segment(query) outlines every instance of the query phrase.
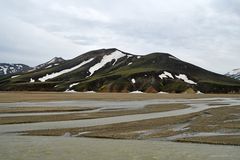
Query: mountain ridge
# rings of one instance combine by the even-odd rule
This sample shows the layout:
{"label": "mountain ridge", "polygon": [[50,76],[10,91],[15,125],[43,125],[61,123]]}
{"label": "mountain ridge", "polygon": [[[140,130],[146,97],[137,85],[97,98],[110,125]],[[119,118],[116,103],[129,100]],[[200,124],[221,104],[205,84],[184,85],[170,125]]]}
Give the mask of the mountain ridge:
{"label": "mountain ridge", "polygon": [[16,63],[0,63],[0,76],[5,76],[18,73],[25,72],[26,72],[32,69],[33,68],[29,66],[24,64],[18,63],[14,64]]}
{"label": "mountain ridge", "polygon": [[36,70],[46,68],[50,68],[54,66],[58,65],[64,62],[65,60],[61,57],[55,57],[50,60],[46,62],[36,66],[35,68],[34,66],[34,70]]}
{"label": "mountain ridge", "polygon": [[238,69],[233,69],[233,70],[225,74],[226,76],[236,79],[240,80],[240,68],[236,68]]}
{"label": "mountain ridge", "polygon": [[42,91],[75,91],[84,92],[88,91],[103,92],[133,92],[137,91],[155,93],[160,92],[179,93],[190,92],[195,93],[199,92],[208,93],[240,93],[240,81],[232,79],[226,76],[211,72],[192,64],[183,61],[168,53],[155,52],[145,55],[136,55],[113,48],[109,49],[102,49],[90,51],[80,55],[70,60],[66,60],[62,63],[56,66],[32,71],[21,75],[15,78],[11,78],[11,77],[0,80],[0,90],[19,90]]}

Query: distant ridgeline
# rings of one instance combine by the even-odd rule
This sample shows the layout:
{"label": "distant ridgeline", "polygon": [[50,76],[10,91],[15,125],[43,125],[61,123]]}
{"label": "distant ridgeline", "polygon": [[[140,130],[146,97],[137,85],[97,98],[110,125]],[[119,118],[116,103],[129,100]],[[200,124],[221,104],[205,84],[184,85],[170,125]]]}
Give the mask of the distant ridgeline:
{"label": "distant ridgeline", "polygon": [[140,93],[144,92],[153,93],[231,93],[240,93],[240,81],[229,77],[211,72],[189,63],[183,61],[167,53],[153,53],[146,55],[135,55],[121,51],[112,47],[111,49],[101,49],[88,52],[70,60],[65,60],[61,58],[57,57],[49,61],[34,68],[31,68],[24,72],[12,73],[5,76],[0,79],[0,90],[5,91],[46,91],[87,92],[127,92]]}
{"label": "distant ridgeline", "polygon": [[225,74],[225,75],[230,77],[236,79],[240,80],[240,68],[236,69],[235,69]]}
{"label": "distant ridgeline", "polygon": [[17,73],[25,72],[31,70],[32,68],[24,64],[12,64],[4,63],[0,63],[0,77],[2,76],[13,75]]}

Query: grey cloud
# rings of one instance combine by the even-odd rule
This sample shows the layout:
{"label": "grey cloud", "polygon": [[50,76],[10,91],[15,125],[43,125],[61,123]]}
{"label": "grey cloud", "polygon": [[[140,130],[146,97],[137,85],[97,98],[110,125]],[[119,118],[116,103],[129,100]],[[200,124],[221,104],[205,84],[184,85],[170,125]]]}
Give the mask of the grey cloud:
{"label": "grey cloud", "polygon": [[[18,34],[18,40],[26,34],[30,36],[25,41],[30,41],[32,45],[27,45],[28,42],[17,41],[11,40],[11,34],[4,34],[7,40],[6,44],[0,37],[0,54],[3,54],[6,50],[17,53],[34,57],[36,53],[40,54],[39,48],[44,48],[41,52],[44,60],[54,55],[59,54],[63,57],[66,52],[73,57],[80,53],[93,49],[102,48],[116,47],[126,51],[140,54],[144,54],[156,51],[169,52],[182,59],[213,71],[223,73],[234,68],[239,67],[240,33],[239,7],[239,0],[233,0],[226,1],[222,0],[193,0],[189,1],[177,0],[162,1],[156,0],[143,1],[135,0],[124,0],[120,1],[104,0],[101,1],[95,0],[86,1],[82,0],[60,0],[52,1],[44,0],[40,1],[36,0],[11,0],[2,2],[2,18],[4,19],[5,15],[15,18],[19,22],[10,23],[8,22],[4,25],[14,26],[21,22],[27,26],[31,26],[26,33]],[[26,32],[23,25],[21,29],[12,28],[12,32]],[[42,30],[43,33],[37,41],[36,30]],[[7,32],[0,28],[0,34]],[[37,64],[39,60],[35,60],[33,64]],[[4,56],[6,60],[11,57]],[[12,43],[12,48],[7,44]]]}
{"label": "grey cloud", "polygon": [[225,13],[227,12],[231,14],[234,14],[239,17],[240,15],[240,9],[239,11],[240,1],[238,0],[213,0],[211,4],[213,8],[214,8],[219,12],[225,12]]}

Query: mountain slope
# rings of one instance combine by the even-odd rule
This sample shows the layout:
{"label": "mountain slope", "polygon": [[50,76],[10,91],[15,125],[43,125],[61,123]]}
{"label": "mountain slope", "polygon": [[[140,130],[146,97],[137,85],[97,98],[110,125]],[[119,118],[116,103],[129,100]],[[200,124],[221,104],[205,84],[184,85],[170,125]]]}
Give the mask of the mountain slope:
{"label": "mountain slope", "polygon": [[64,62],[65,60],[63,58],[59,57],[54,57],[54,58],[47,62],[39,65],[33,68],[36,70],[43,69],[45,69],[50,68],[58,65]]}
{"label": "mountain slope", "polygon": [[236,80],[208,71],[194,65],[185,62],[167,53],[153,53],[143,56],[134,55],[113,48],[111,49],[103,49],[91,51],[81,55],[73,59],[64,61],[64,62],[56,66],[49,68],[45,68],[26,73],[18,77],[11,78],[10,77],[0,80],[0,90],[11,90],[62,91],[86,91],[109,92],[130,92],[134,91],[151,92],[170,92],[174,93],[191,92],[195,92],[200,91],[206,93],[219,93],[240,92],[240,82]]}
{"label": "mountain slope", "polygon": [[24,64],[12,64],[4,63],[0,63],[0,76],[5,76],[18,73],[23,72],[29,71],[31,68],[32,70],[32,68]]}
{"label": "mountain slope", "polygon": [[235,69],[225,74],[226,76],[236,79],[240,80],[240,68],[236,69]]}

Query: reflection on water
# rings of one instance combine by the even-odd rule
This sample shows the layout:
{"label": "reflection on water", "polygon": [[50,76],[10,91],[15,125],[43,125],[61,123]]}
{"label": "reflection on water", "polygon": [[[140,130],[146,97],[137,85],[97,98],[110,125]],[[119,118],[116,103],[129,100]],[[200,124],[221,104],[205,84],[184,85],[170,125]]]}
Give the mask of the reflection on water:
{"label": "reflection on water", "polygon": [[159,141],[150,141],[128,140],[116,140],[98,139],[78,138],[56,137],[29,137],[7,136],[2,136],[0,139],[0,157],[4,160],[37,160],[35,159],[44,160],[113,160],[154,160],[158,159],[169,160],[201,160],[205,159],[210,160],[237,160],[240,156],[240,147],[234,146],[222,146],[199,144],[192,144],[178,143]]}

